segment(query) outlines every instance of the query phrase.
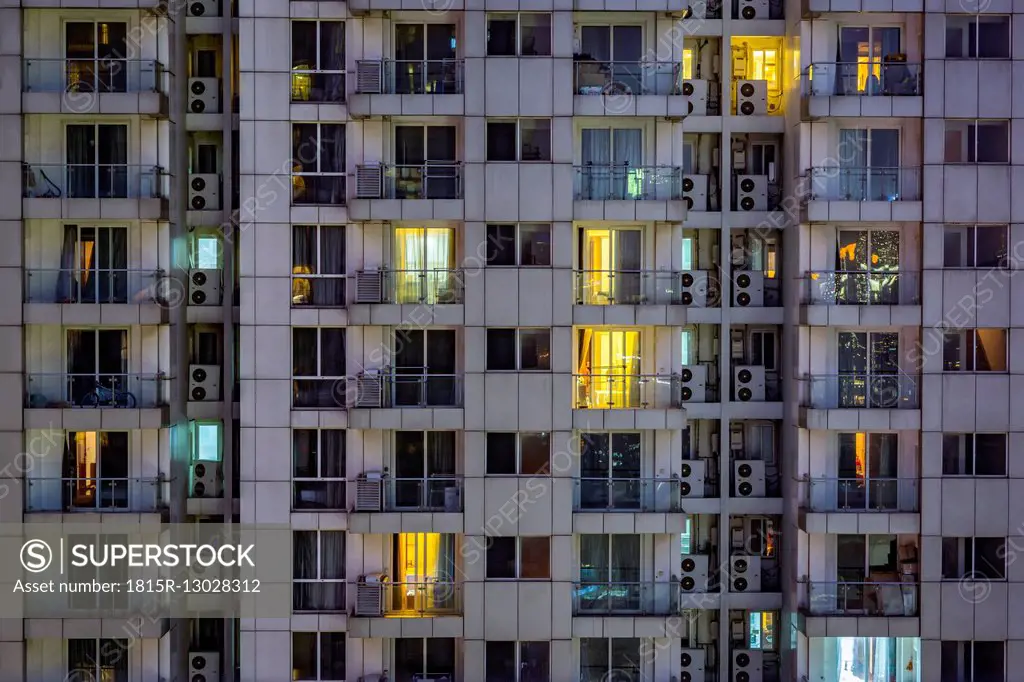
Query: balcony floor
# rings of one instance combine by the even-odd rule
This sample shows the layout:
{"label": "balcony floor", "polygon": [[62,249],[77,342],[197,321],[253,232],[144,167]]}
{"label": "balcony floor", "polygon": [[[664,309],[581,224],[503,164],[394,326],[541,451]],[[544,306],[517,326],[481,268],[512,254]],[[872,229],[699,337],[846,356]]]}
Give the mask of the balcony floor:
{"label": "balcony floor", "polygon": [[375,617],[349,617],[347,627],[347,635],[354,638],[364,638],[385,639],[414,637],[419,638],[464,638],[464,620],[462,615],[424,615],[413,613],[408,615],[399,614]]}
{"label": "balcony floor", "polygon": [[641,408],[633,409],[577,409],[572,410],[574,429],[680,429],[685,428],[687,416],[685,410],[680,408],[660,409],[645,409]]}
{"label": "balcony floor", "polygon": [[464,512],[426,511],[408,512],[350,512],[348,516],[348,529],[350,533],[367,534],[421,533],[425,532],[461,534],[465,532]]}
{"label": "balcony floor", "polygon": [[895,409],[873,408],[859,409],[853,408],[831,409],[821,409],[806,407],[801,407],[799,411],[798,423],[801,428],[812,429],[853,431],[890,430],[921,430],[921,409]]}
{"label": "balcony floor", "polygon": [[801,509],[799,513],[798,522],[800,529],[808,533],[819,534],[900,534],[919,535],[921,530],[920,514],[915,512],[885,511],[862,511],[818,512]]}
{"label": "balcony floor", "polygon": [[844,327],[857,326],[888,327],[922,326],[922,310],[920,305],[811,305],[803,304],[800,308],[800,324],[815,327],[840,326]]}

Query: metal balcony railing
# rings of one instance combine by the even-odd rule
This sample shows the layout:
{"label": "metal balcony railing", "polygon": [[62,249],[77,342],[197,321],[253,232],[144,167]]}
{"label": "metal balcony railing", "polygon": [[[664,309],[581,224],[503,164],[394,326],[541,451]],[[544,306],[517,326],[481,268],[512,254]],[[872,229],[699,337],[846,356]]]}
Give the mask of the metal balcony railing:
{"label": "metal balcony railing", "polygon": [[805,303],[812,305],[919,305],[921,301],[921,273],[908,271],[843,272],[832,271],[817,271],[808,273],[804,281],[805,289],[803,299]]}
{"label": "metal balcony railing", "polygon": [[575,300],[578,305],[691,305],[703,308],[714,300],[711,289],[713,285],[713,272],[679,272],[659,270],[578,270],[574,272]]}
{"label": "metal balcony railing", "polygon": [[922,64],[879,60],[860,62],[815,62],[803,76],[805,94],[815,96],[921,96],[923,88]]}
{"label": "metal balcony railing", "polygon": [[400,94],[439,95],[464,94],[464,59],[423,60],[392,60],[357,60],[357,94]]}
{"label": "metal balcony railing", "polygon": [[150,304],[162,300],[160,292],[164,270],[97,269],[73,269],[38,269],[26,270],[25,303],[98,304]]}
{"label": "metal balcony railing", "polygon": [[62,408],[152,408],[166,405],[165,386],[169,378],[163,374],[96,373],[92,374],[31,374],[27,375],[26,398],[26,407],[55,409]]}
{"label": "metal balcony railing", "polygon": [[574,479],[574,511],[591,512],[623,511],[642,512],[669,512],[678,511],[680,499],[680,483],[679,479],[661,478],[631,478],[582,477]]}
{"label": "metal balcony railing", "polygon": [[369,408],[461,407],[463,402],[463,376],[451,373],[432,373],[423,368],[386,368],[375,372],[365,372],[349,380],[345,393],[347,407]]}
{"label": "metal balcony railing", "polygon": [[[431,581],[369,584],[361,583],[356,586],[359,597],[357,601],[357,615],[385,615],[397,617],[427,617],[462,614],[461,585],[455,581],[432,580]],[[360,606],[374,605],[380,607],[360,610]]]}
{"label": "metal balcony railing", "polygon": [[462,512],[462,477],[450,475],[434,475],[421,478],[383,478],[384,511],[417,511]]}
{"label": "metal balcony railing", "polygon": [[872,511],[885,512],[915,512],[919,510],[919,480],[907,478],[818,478],[809,480],[809,509],[814,512],[868,512]]}
{"label": "metal balcony railing", "polygon": [[917,616],[919,607],[918,596],[919,587],[916,583],[890,582],[839,582],[807,582],[807,612],[812,615],[833,616]]}
{"label": "metal balcony railing", "polygon": [[128,93],[157,92],[162,84],[163,65],[155,60],[100,58],[90,59],[28,58],[23,60],[23,78],[22,87],[24,92],[109,93]]}
{"label": "metal balcony railing", "polygon": [[344,173],[301,174],[297,173],[291,176],[292,184],[292,205],[346,205],[346,177]]}
{"label": "metal balcony railing", "polygon": [[810,168],[809,172],[811,183],[811,200],[844,201],[879,201],[883,202],[906,201],[919,201],[921,197],[921,169],[917,167],[861,167],[831,166]]}
{"label": "metal balcony railing", "polygon": [[634,61],[618,62],[584,61],[574,61],[575,73],[575,93],[579,95],[623,95],[682,95],[682,64],[670,62],[642,62]]}
{"label": "metal balcony railing", "polygon": [[76,199],[129,199],[162,198],[160,183],[163,169],[157,166],[126,164],[23,164],[23,197],[41,199],[57,198]]}
{"label": "metal balcony railing", "polygon": [[437,269],[408,269],[396,270],[386,269],[358,272],[357,302],[404,304],[423,304],[432,305],[457,304],[463,302],[464,272],[460,269],[435,268]]}
{"label": "metal balcony railing", "polygon": [[666,166],[630,166],[626,164],[588,164],[574,167],[574,199],[579,200],[674,201],[683,199],[682,180],[682,168]]}
{"label": "metal balcony railing", "polygon": [[575,388],[574,395],[574,409],[657,409],[678,408],[681,403],[681,388],[678,375],[649,375],[622,373],[615,371],[598,371],[594,373],[573,375]]}
{"label": "metal balcony railing", "polygon": [[861,373],[843,373],[838,375],[812,376],[807,378],[808,390],[804,397],[806,407],[817,409],[869,408],[880,409],[919,409],[918,385],[919,378],[900,373],[879,374]]}
{"label": "metal balcony railing", "polygon": [[676,581],[669,582],[574,582],[573,601],[573,615],[611,615],[662,616],[673,615],[679,612],[680,583]]}
{"label": "metal balcony railing", "polygon": [[164,506],[162,484],[166,481],[161,477],[132,478],[126,477],[67,477],[57,478],[28,476],[24,480],[27,486],[27,494],[25,498],[25,510],[31,512],[54,511],[147,512],[156,511]]}

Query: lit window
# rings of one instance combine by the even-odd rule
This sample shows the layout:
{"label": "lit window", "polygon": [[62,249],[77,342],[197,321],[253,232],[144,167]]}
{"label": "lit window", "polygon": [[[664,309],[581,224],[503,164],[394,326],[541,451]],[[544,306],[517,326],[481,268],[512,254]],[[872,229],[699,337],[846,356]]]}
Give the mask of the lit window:
{"label": "lit window", "polygon": [[749,614],[749,649],[772,650],[776,649],[776,613],[771,611],[759,612],[756,611]]}
{"label": "lit window", "polygon": [[694,67],[694,50],[691,48],[687,48],[683,50],[682,61],[682,78],[685,80],[693,79]]}

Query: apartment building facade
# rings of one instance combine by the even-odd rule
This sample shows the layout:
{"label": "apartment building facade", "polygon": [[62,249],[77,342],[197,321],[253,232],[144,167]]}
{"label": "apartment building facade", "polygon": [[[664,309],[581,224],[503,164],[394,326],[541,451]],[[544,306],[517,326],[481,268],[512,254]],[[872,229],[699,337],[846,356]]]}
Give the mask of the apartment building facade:
{"label": "apartment building facade", "polygon": [[572,680],[905,682],[1014,680],[1021,639],[1014,626],[1016,513],[1015,302],[1019,209],[1013,198],[1021,155],[1016,59],[1024,24],[1011,0],[939,4],[914,0],[532,1],[272,0],[175,4],[25,0],[2,7],[3,171],[11,191],[3,222],[23,246],[6,252],[0,273],[20,294],[3,307],[4,376],[24,397],[4,413],[4,469],[13,493],[0,499],[0,521],[149,520],[287,525],[293,529],[292,613],[266,619],[160,619],[134,637],[108,618],[0,620],[0,679],[233,680],[566,682]]}

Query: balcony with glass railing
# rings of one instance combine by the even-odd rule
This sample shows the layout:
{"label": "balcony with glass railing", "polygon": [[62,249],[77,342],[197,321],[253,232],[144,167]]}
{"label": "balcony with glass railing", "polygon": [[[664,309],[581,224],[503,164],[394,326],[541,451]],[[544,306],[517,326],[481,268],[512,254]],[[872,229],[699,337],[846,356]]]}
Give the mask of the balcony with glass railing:
{"label": "balcony with glass railing", "polygon": [[627,97],[656,95],[665,96],[683,96],[683,66],[681,62],[613,61],[579,60],[574,62],[575,78],[575,94],[586,96],[602,95]]}
{"label": "balcony with glass railing", "polygon": [[26,383],[25,407],[31,409],[94,408],[116,408],[127,409],[160,407],[166,405],[166,396],[168,377],[162,373],[154,374],[110,373],[84,374],[55,374],[28,374]]}
{"label": "balcony with glass railing", "polygon": [[915,478],[873,477],[863,477],[843,478],[816,478],[808,480],[808,498],[807,505],[809,511],[829,513],[838,512],[919,512],[919,495],[920,481]]}
{"label": "balcony with glass railing", "polygon": [[139,270],[115,268],[96,268],[92,269],[68,268],[64,269],[30,269],[25,271],[25,303],[78,304],[154,304],[167,301],[167,292],[162,291],[164,274],[163,270]]}
{"label": "balcony with glass railing", "polygon": [[829,166],[811,168],[808,172],[810,183],[810,201],[883,202],[900,202],[911,201],[916,202],[921,200],[921,167],[869,167]]}
{"label": "balcony with glass railing", "polygon": [[463,378],[461,374],[445,373],[434,373],[423,367],[410,368],[395,367],[374,371],[367,371],[349,379],[344,395],[346,399],[345,405],[350,408],[441,408],[463,407]]}
{"label": "balcony with glass railing", "polygon": [[423,164],[375,164],[358,166],[356,172],[356,199],[417,200],[463,200],[463,165],[459,162],[430,162]]}
{"label": "balcony with glass railing", "polygon": [[680,612],[680,583],[675,581],[666,582],[575,582],[573,588],[573,616],[670,616]]}
{"label": "balcony with glass railing", "polygon": [[357,81],[356,92],[360,95],[391,94],[396,95],[460,95],[464,93],[464,60],[460,58],[434,60],[357,60]]}
{"label": "balcony with glass railing", "polygon": [[814,271],[807,274],[804,280],[803,302],[807,305],[833,306],[838,305],[866,305],[870,306],[921,305],[921,273],[916,271],[904,271],[890,270],[886,271],[852,272],[848,271]]}
{"label": "balcony with glass railing", "polygon": [[681,388],[679,377],[675,375],[633,374],[616,371],[605,371],[595,368],[595,373],[573,374],[575,409],[662,409],[679,408],[681,404]]}
{"label": "balcony with glass railing", "polygon": [[817,375],[804,378],[807,388],[804,395],[803,406],[814,409],[920,409],[919,394],[920,377],[899,373],[876,374],[868,373],[842,373],[831,375]]}
{"label": "balcony with glass railing", "polygon": [[464,273],[461,269],[443,268],[432,268],[428,269],[385,269],[361,271],[357,274],[359,289],[357,296],[372,290],[374,301],[357,300],[357,302],[367,302],[397,304],[417,304],[434,305],[459,304],[463,302]]}
{"label": "balcony with glass railing", "polygon": [[673,512],[679,510],[681,480],[669,478],[656,478],[606,477],[582,477],[574,479],[574,512]]}
{"label": "balcony with glass railing", "polygon": [[816,62],[808,69],[803,78],[804,94],[813,97],[920,97],[923,92],[923,72],[921,64],[892,60],[866,60],[858,62]]}
{"label": "balcony with glass railing", "polygon": [[591,164],[574,166],[574,198],[578,201],[683,201],[682,168],[669,166],[631,166],[627,164]]}
{"label": "balcony with glass railing", "polygon": [[356,591],[358,596],[354,616],[359,617],[427,618],[441,616],[457,616],[462,614],[462,602],[461,585],[455,581],[445,580],[431,580],[416,582],[406,582],[360,583],[356,585]]}
{"label": "balcony with glass railing", "polygon": [[[23,63],[22,92],[66,93],[70,95],[159,92],[162,83],[163,65],[155,60],[108,58],[83,59],[79,58],[24,58]],[[78,98],[69,97],[69,104],[73,104]]]}
{"label": "balcony with glass railing", "polygon": [[47,164],[28,163],[23,165],[23,199],[158,199],[164,197],[161,183],[163,171],[159,166],[128,164]]}
{"label": "balcony with glass railing", "polygon": [[886,582],[864,581],[855,582],[838,581],[834,582],[806,582],[807,590],[806,614],[814,616],[863,616],[886,617],[915,617],[919,615],[918,584],[911,582]]}
{"label": "balcony with glass railing", "polygon": [[25,512],[101,512],[105,513],[124,512],[154,512],[164,508],[165,504],[162,487],[166,480],[160,477],[41,477],[28,476],[24,479],[27,489],[25,504]]}
{"label": "balcony with glass railing", "polygon": [[420,512],[424,511],[457,513],[462,511],[462,490],[463,484],[461,476],[434,475],[427,477],[416,478],[400,477],[395,478],[387,477],[382,479],[383,503],[383,510],[397,512]]}
{"label": "balcony with glass railing", "polygon": [[574,300],[577,305],[688,305],[704,307],[713,302],[714,297],[709,295],[712,282],[712,272],[703,273],[697,278],[698,273],[663,270],[641,270],[619,269],[614,270],[581,269],[574,271]]}

